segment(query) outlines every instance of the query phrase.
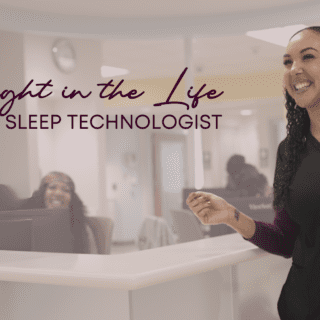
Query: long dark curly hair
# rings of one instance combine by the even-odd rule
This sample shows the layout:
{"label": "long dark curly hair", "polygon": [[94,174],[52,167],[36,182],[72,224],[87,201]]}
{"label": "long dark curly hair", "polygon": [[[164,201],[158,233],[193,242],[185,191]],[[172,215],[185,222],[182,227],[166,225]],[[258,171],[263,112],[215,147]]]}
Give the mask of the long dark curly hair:
{"label": "long dark curly hair", "polygon": [[[299,156],[301,152],[305,147],[306,136],[310,129],[310,119],[306,109],[298,106],[293,98],[289,94],[287,90],[285,90],[285,106],[287,110],[286,119],[287,117],[287,134],[285,148],[286,165],[283,169],[280,179],[275,179],[274,188],[274,207],[278,208],[283,206],[284,200],[288,195],[289,186],[295,173],[296,173],[300,158]],[[320,26],[311,26],[303,29],[295,33],[290,39],[290,40],[297,34],[305,30],[311,30],[320,34]]]}
{"label": "long dark curly hair", "polygon": [[274,207],[279,208],[283,206],[284,200],[288,195],[289,186],[295,173],[296,173],[300,158],[300,153],[305,147],[305,139],[310,127],[310,119],[306,109],[297,106],[294,99],[293,99],[286,90],[285,95],[286,101],[285,106],[287,110],[287,134],[285,148],[286,165],[283,169],[279,178],[275,179],[274,186]]}

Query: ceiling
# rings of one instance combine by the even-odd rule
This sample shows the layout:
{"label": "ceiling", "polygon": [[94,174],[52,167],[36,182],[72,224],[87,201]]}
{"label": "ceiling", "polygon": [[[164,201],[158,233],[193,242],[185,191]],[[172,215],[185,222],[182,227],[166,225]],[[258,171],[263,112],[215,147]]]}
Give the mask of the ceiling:
{"label": "ceiling", "polygon": [[126,79],[177,77],[185,67],[185,38],[192,38],[192,59],[196,75],[216,76],[257,72],[266,72],[282,68],[281,61],[285,48],[245,36],[246,31],[292,24],[317,24],[313,21],[319,21],[320,5],[314,0],[275,0],[263,1],[249,0],[245,1],[219,0],[164,0],[160,1],[148,0],[93,0],[89,1],[77,0],[0,0],[0,28],[14,31],[101,39],[103,44],[103,65],[128,69],[130,73],[126,75]]}
{"label": "ceiling", "polygon": [[[282,58],[285,48],[248,37],[245,35],[230,36],[221,37],[199,38],[193,40],[192,60],[193,62],[195,75],[200,76],[215,76],[262,72],[266,72],[282,68]],[[128,69],[130,73],[126,75],[126,79],[143,78],[149,78],[178,77],[186,66],[184,51],[184,39],[156,39],[154,40],[105,40],[103,43],[103,57],[104,65]]]}
{"label": "ceiling", "polygon": [[85,0],[1,0],[0,4],[12,8],[24,9],[29,11],[33,11],[68,15],[91,16],[110,18],[143,17],[171,17],[215,15],[230,13],[238,13],[272,8],[287,7],[292,5],[311,2],[307,0],[270,0],[266,1],[248,0],[244,1],[232,0],[202,0],[198,1],[190,0],[163,0],[159,1],[145,0]]}

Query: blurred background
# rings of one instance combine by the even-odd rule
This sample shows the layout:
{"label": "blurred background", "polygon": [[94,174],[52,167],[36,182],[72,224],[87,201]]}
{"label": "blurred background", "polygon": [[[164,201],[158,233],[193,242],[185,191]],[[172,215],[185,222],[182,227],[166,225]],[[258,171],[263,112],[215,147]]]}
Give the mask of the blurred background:
{"label": "blurred background", "polygon": [[[11,186],[21,198],[29,197],[38,188],[41,177],[53,170],[65,172],[74,179],[77,192],[87,208],[89,216],[111,217],[114,221],[113,242],[131,244],[137,237],[146,216],[161,216],[172,226],[170,211],[182,208],[182,189],[187,188],[225,188],[227,182],[226,162],[233,154],[241,154],[265,176],[272,187],[277,146],[285,136],[285,113],[282,83],[283,66],[282,59],[289,36],[304,26],[320,25],[320,5],[315,1],[299,0],[255,1],[194,1],[188,0],[166,1],[109,1],[93,0],[89,2],[70,0],[42,1],[0,0],[0,93],[7,88],[19,93],[30,80],[35,79],[30,89],[37,91],[35,84],[52,80],[52,95],[44,99],[26,97],[15,102],[10,114],[21,115],[22,125],[26,125],[30,114],[59,114],[63,120],[53,129],[7,129],[5,116],[0,118],[0,183]],[[67,114],[109,115],[111,119],[117,115],[155,115],[161,119],[165,114],[182,115],[222,114],[217,130],[212,119],[210,129],[151,129],[115,129],[115,125],[97,130],[92,128],[80,130],[78,122],[72,130]],[[186,101],[186,93],[190,86],[199,89],[203,84],[207,84],[205,92],[212,88],[225,93],[216,100],[202,98],[197,108],[188,111],[181,105],[154,107],[153,103],[164,102],[185,66],[189,68],[186,75],[174,94],[173,100]],[[124,79],[121,89],[126,92],[132,89],[146,93],[138,99],[132,100],[124,98],[100,99],[98,83],[106,83],[112,79],[115,84]],[[62,99],[61,92],[65,86],[87,93],[92,90],[92,95],[86,99],[77,96],[73,99]]]}

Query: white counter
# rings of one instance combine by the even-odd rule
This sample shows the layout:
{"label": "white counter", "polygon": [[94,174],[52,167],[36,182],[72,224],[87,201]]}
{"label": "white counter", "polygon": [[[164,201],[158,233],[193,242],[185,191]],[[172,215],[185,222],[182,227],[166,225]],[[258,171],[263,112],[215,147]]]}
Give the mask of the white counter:
{"label": "white counter", "polygon": [[91,255],[48,253],[0,251],[0,280],[49,284],[76,285],[91,287],[101,287],[119,289],[132,290],[183,277],[218,268],[261,257],[268,254],[244,240],[237,234],[229,235],[170,246],[118,255]]}
{"label": "white counter", "polygon": [[[2,295],[2,316],[14,319],[27,319],[26,314],[35,319],[119,319],[123,320],[164,319],[221,319],[225,320],[242,319],[240,312],[243,297],[252,295],[256,296],[257,291],[269,300],[269,315],[276,316],[276,302],[290,265],[290,260],[268,254],[245,240],[238,233],[224,236],[131,253],[114,255],[87,255],[0,251],[0,276]],[[61,305],[61,296],[65,296],[64,301],[69,301],[68,306],[52,315],[53,306]],[[247,283],[251,283],[252,290],[248,290]],[[8,305],[4,309],[3,298]],[[44,301],[39,308],[39,299]],[[75,294],[81,294],[79,298],[75,299]],[[11,298],[5,294],[11,291]],[[269,283],[260,284],[267,279]],[[192,306],[193,314],[188,308]],[[270,299],[270,295],[277,296]],[[175,314],[175,309],[179,315]]]}

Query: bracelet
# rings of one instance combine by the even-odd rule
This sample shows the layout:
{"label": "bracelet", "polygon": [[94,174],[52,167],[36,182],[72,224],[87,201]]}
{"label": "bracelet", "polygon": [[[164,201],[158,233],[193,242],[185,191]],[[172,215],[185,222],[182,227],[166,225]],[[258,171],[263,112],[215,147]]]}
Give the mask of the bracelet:
{"label": "bracelet", "polygon": [[237,209],[235,209],[235,211],[234,216],[237,221],[239,221],[239,219],[240,211]]}

